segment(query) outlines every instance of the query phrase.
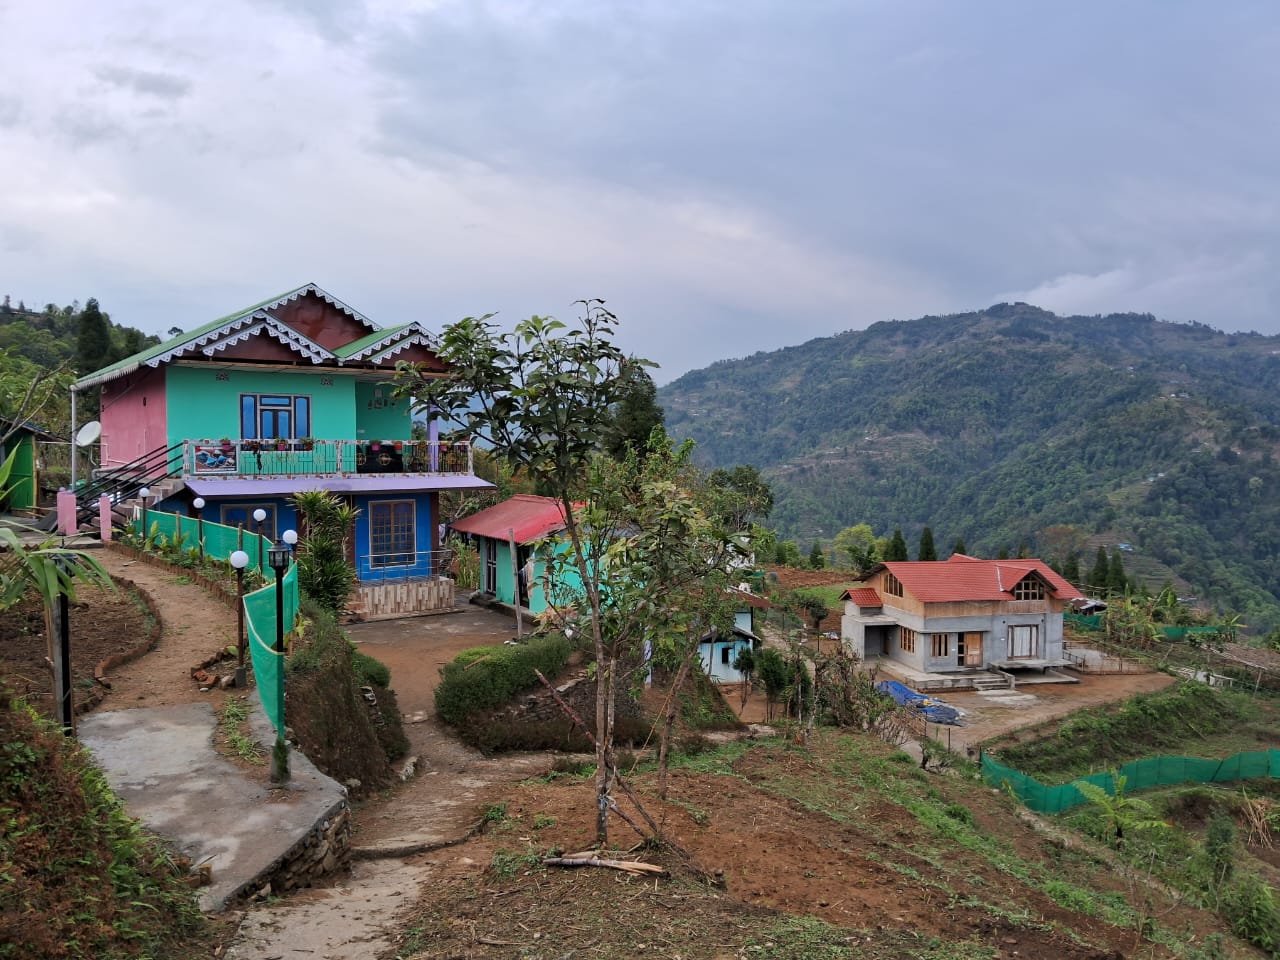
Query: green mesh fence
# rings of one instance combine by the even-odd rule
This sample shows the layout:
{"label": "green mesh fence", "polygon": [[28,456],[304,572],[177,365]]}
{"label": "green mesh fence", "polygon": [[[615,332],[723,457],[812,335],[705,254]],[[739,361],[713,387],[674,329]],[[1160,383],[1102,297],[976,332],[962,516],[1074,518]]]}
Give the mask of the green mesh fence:
{"label": "green mesh fence", "polygon": [[[146,511],[147,536],[158,532],[172,542],[181,536],[183,549],[196,549],[202,539],[206,555],[217,560],[227,561],[235,550],[244,550],[250,558],[246,569],[259,571],[270,581],[268,585],[245,596],[246,625],[255,678],[266,713],[283,736],[284,720],[280,697],[282,669],[281,657],[274,650],[276,634],[276,588],[273,571],[266,565],[271,539],[239,528],[195,519],[175,513]],[[283,578],[284,632],[289,633],[298,616],[299,598],[297,566],[293,563]],[[140,516],[130,527],[135,534],[142,528],[142,521]]]}
{"label": "green mesh fence", "polygon": [[[1159,628],[1159,632],[1167,639],[1173,641],[1185,640],[1188,636],[1205,635],[1215,635],[1223,632],[1223,628],[1215,626],[1164,626]],[[1099,614],[1087,615],[1064,613],[1064,623],[1073,624],[1083,629],[1094,631],[1103,630],[1104,615]]]}
{"label": "green mesh fence", "polygon": [[[215,559],[228,560],[233,551],[243,550],[249,555],[249,563],[246,569],[257,570],[268,578],[274,575],[266,564],[267,552],[272,544],[271,539],[240,528],[205,521],[201,522],[179,514],[149,510],[146,514],[147,536],[159,533],[171,541],[181,535],[183,549],[196,549],[203,538],[206,554]],[[136,534],[141,530],[142,521],[140,517],[130,524],[130,530]]]}
{"label": "green mesh fence", "polygon": [[[284,737],[285,721],[281,696],[283,685],[284,656],[275,649],[277,634],[277,585],[272,583],[245,596],[246,625],[254,673],[259,693],[265,712],[280,735]],[[298,568],[293,564],[284,576],[282,586],[284,635],[290,631],[298,616]]]}
{"label": "green mesh fence", "polygon": [[[1243,752],[1222,760],[1172,756],[1159,756],[1131,762],[1119,767],[1118,774],[1126,778],[1126,791],[1187,782],[1215,783],[1260,778],[1280,778],[1280,750]],[[982,772],[988,783],[1002,789],[1007,785],[1028,808],[1043,813],[1057,813],[1087,802],[1079,790],[1071,783],[1055,786],[1045,786],[1036,779],[1004,765],[984,754],[982,758]],[[1109,794],[1114,795],[1115,781],[1111,772],[1104,772],[1081,778],[1102,788]]]}

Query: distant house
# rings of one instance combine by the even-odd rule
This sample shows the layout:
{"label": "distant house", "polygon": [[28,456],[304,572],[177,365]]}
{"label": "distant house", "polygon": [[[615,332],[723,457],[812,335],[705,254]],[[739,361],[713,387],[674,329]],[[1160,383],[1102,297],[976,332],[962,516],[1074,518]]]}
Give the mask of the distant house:
{"label": "distant house", "polygon": [[704,671],[711,680],[720,683],[738,683],[745,679],[734,665],[739,654],[744,650],[756,651],[761,647],[761,641],[756,632],[755,611],[768,609],[771,605],[767,599],[743,590],[736,589],[731,591],[738,604],[734,624],[728,635],[712,632],[705,634],[700,641],[700,658]]}
{"label": "distant house", "polygon": [[1063,612],[1081,592],[1038,559],[983,560],[957,554],[946,561],[889,562],[876,565],[857,586],[841,595],[846,608],[842,620],[842,642],[861,658],[884,656],[923,673],[949,673],[998,669],[1040,669],[1068,665],[1063,656]]}
{"label": "distant house", "polygon": [[12,456],[14,460],[8,480],[8,489],[4,492],[3,509],[28,511],[36,508],[39,498],[39,472],[40,458],[36,445],[37,441],[54,441],[58,438],[29,423],[15,424],[11,421],[0,418],[0,434],[13,431],[0,447],[0,462]]}
{"label": "distant house", "polygon": [[550,544],[540,551],[535,549],[538,543],[563,532],[567,526],[562,505],[554,498],[525,494],[518,494],[493,506],[451,524],[451,531],[473,537],[478,545],[480,564],[480,591],[503,603],[520,606],[536,614],[549,608],[544,586],[548,559],[553,553],[567,548],[567,543]]}

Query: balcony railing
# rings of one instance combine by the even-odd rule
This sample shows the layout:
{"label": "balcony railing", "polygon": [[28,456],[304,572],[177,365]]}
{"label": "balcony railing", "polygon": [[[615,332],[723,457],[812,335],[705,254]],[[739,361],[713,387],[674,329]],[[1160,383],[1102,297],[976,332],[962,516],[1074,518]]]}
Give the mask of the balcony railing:
{"label": "balcony railing", "polygon": [[333,476],[378,474],[473,475],[472,447],[469,441],[412,441],[312,440],[305,438],[259,440],[243,439],[233,441],[203,440],[185,440],[183,456],[184,474],[189,477],[214,478]]}

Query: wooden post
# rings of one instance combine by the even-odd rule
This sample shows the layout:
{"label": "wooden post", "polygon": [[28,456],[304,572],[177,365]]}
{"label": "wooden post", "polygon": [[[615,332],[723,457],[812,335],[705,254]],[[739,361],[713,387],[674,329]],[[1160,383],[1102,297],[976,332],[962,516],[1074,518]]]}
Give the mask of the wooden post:
{"label": "wooden post", "polygon": [[517,550],[513,528],[508,529],[508,542],[512,565],[514,594],[514,603],[516,622],[516,639],[520,639],[523,635],[522,614],[520,602],[520,573]]}

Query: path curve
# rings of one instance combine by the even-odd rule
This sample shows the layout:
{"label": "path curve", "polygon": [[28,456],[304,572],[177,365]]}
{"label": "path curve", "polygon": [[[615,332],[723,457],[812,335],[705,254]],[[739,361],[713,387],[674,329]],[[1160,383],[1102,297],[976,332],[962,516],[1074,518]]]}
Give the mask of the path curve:
{"label": "path curve", "polygon": [[201,587],[189,582],[183,583],[180,575],[125,556],[108,548],[95,555],[113,576],[127,579],[152,598],[161,619],[161,634],[153,649],[137,659],[111,669],[106,675],[111,689],[96,709],[100,711],[169,706],[197,702],[211,703],[217,710],[227,693],[216,689],[203,692],[190,675],[191,669],[224,647],[235,643],[237,623],[235,613]]}

